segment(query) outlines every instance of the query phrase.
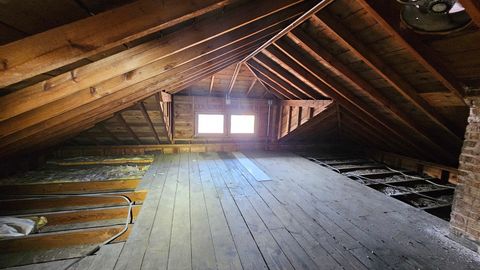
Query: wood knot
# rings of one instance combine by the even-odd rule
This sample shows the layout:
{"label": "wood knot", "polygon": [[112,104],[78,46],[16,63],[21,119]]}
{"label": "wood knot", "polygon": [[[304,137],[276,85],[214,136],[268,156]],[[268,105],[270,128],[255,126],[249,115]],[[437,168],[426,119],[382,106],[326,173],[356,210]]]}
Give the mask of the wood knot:
{"label": "wood knot", "polygon": [[68,43],[70,47],[75,48],[73,49],[78,49],[84,52],[88,52],[97,49],[97,47],[92,45],[84,44],[79,44],[74,42],[70,40],[67,40]]}
{"label": "wood knot", "polygon": [[133,71],[130,71],[124,74],[125,80],[129,80],[132,79],[132,78],[135,74],[136,73],[135,70],[131,70]]}
{"label": "wood knot", "polygon": [[47,81],[46,80],[43,84],[43,90],[46,91],[47,91],[52,88],[52,84]]}
{"label": "wood knot", "polygon": [[75,74],[75,70],[71,70],[73,71],[70,71],[71,79],[73,81],[77,83],[78,83],[77,78]]}
{"label": "wood knot", "polygon": [[0,59],[0,70],[7,70],[8,68],[8,61],[5,59]]}
{"label": "wood knot", "polygon": [[91,95],[97,94],[96,93],[96,88],[95,87],[91,87],[89,88],[90,90]]}

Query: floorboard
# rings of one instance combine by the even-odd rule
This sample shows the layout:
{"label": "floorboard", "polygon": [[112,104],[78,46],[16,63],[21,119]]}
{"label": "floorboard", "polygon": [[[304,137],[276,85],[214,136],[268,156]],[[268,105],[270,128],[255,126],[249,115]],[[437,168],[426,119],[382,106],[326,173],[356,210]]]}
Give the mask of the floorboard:
{"label": "floorboard", "polygon": [[[149,191],[133,230],[127,241],[102,250],[96,255],[86,258],[75,268],[80,269],[286,269],[441,269],[480,269],[480,256],[449,239],[447,222],[360,184],[292,153],[256,151],[241,154],[268,177],[271,181],[259,181],[233,153],[189,153],[158,155],[139,186]],[[21,267],[17,269],[50,269],[64,265],[67,261]]]}

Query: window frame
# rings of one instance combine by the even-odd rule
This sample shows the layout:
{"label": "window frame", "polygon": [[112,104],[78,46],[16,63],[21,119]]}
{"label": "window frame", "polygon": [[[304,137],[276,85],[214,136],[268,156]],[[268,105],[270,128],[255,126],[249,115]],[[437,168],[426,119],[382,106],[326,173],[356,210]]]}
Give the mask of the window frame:
{"label": "window frame", "polygon": [[[194,124],[195,134],[196,137],[206,137],[206,136],[210,137],[214,136],[216,137],[220,137],[228,135],[227,124],[227,118],[228,118],[226,114],[221,112],[199,112],[195,113],[195,120]],[[223,117],[223,132],[221,133],[200,133],[199,130],[199,120],[200,115],[222,115]]]}
{"label": "window frame", "polygon": [[[230,112],[228,115],[228,134],[232,137],[245,137],[256,136],[258,132],[258,120],[257,122],[258,117],[256,113],[250,112]],[[250,115],[254,117],[254,122],[253,133],[233,133],[231,132],[232,122],[232,116],[235,115],[246,115],[250,116]]]}

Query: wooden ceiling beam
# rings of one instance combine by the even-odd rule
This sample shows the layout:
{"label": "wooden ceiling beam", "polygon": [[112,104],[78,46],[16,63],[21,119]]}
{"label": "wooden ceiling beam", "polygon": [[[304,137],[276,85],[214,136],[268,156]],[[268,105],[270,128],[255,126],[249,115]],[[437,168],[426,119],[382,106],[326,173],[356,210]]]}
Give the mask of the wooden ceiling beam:
{"label": "wooden ceiling beam", "polygon": [[280,99],[284,99],[286,97],[276,90],[270,89],[265,83],[265,82],[260,79],[257,75],[257,74],[248,64],[244,63],[247,68],[254,77],[255,77],[256,81],[260,83],[264,89],[264,92],[272,93],[274,96]]}
{"label": "wooden ceiling beam", "polygon": [[[336,58],[316,42],[303,31],[299,30],[287,37],[297,44],[302,44],[302,48],[315,58],[323,63],[327,63],[328,68],[341,74],[352,84],[356,86],[359,91],[366,95],[376,103],[378,107],[390,112],[395,118],[414,131],[417,135],[421,137],[432,147],[438,149],[446,148],[447,149],[456,149],[460,146],[459,141],[449,140],[444,140],[440,137],[438,142],[433,140],[434,136],[422,126],[417,124],[413,119],[404,113],[397,105],[386,98],[368,82]],[[295,54],[295,50],[290,47],[285,40],[280,40],[274,45],[277,47],[270,47],[269,50],[272,54],[278,57],[282,57],[282,52],[285,53],[288,51]],[[287,65],[290,63],[287,58]],[[297,52],[297,57],[300,57]]]}
{"label": "wooden ceiling beam", "polygon": [[[130,95],[116,98],[114,102],[105,99],[100,103],[90,103],[80,109],[72,110],[66,113],[48,120],[41,124],[22,131],[14,136],[10,136],[7,140],[2,140],[1,146],[3,151],[0,156],[4,156],[29,147],[33,147],[52,135],[58,134],[62,134],[63,131],[74,130],[83,122],[90,127],[93,123],[101,121],[111,117],[111,111],[119,111],[133,105],[133,102],[143,99],[151,95],[152,89],[140,88],[132,91]],[[209,76],[240,60],[253,50],[252,48],[250,51],[244,52],[235,58],[231,59],[225,63],[224,58],[218,57],[218,64],[214,64],[207,62],[203,64],[195,64],[196,68],[203,69],[202,65],[211,70]],[[171,77],[170,80],[158,80],[166,86],[179,78]],[[162,89],[162,85],[156,85],[156,89]],[[194,75],[201,72],[188,73]],[[198,76],[205,77],[204,73]],[[179,71],[175,69],[171,72]],[[65,135],[68,136],[68,131]]]}
{"label": "wooden ceiling beam", "polygon": [[215,75],[212,75],[211,77],[209,89],[209,95],[211,95],[213,90],[214,85]]}
{"label": "wooden ceiling beam", "polygon": [[[454,127],[416,92],[416,89],[403,78],[371,50],[350,32],[346,27],[326,13],[322,13],[320,17],[312,16],[311,20],[325,28],[330,33],[337,38],[337,42],[351,51],[354,55],[360,59],[378,74],[392,86],[417,109],[430,119],[434,123],[440,127],[453,138],[460,140],[460,135],[461,131],[458,128]],[[294,35],[297,31],[293,31]]]}
{"label": "wooden ceiling beam", "polygon": [[273,86],[271,82],[274,82],[274,88],[283,92],[288,93],[291,98],[289,99],[313,99],[308,96],[294,88],[288,83],[262,65],[254,58],[247,61],[249,66],[257,71],[262,74],[264,78],[268,78],[269,85]]}
{"label": "wooden ceiling beam", "polygon": [[480,27],[480,3],[476,0],[460,0],[461,5],[462,4],[466,11],[472,19],[473,21],[477,26],[478,27]]}
{"label": "wooden ceiling beam", "polygon": [[244,49],[249,46],[259,46],[255,44],[266,39],[270,35],[281,28],[282,24],[266,29],[248,37],[243,39],[237,40],[233,42],[229,41],[228,45],[222,48],[196,58],[182,65],[169,69],[164,72],[135,84],[125,83],[126,87],[115,91],[106,85],[105,87],[98,87],[94,89],[85,89],[71,96],[53,102],[47,106],[46,105],[13,118],[0,122],[0,138],[4,137],[32,125],[64,113],[69,110],[73,109],[104,98],[108,98],[113,99],[116,93],[121,92],[129,87],[132,89],[138,89],[147,87],[151,88],[151,85],[156,83],[179,82],[172,79],[179,75],[179,70],[190,71],[197,68],[198,65],[207,61],[222,57],[229,53]]}
{"label": "wooden ceiling beam", "polygon": [[242,66],[242,62],[240,62],[236,64],[233,74],[228,87],[227,95],[230,95],[234,86],[235,83],[238,75]]}
{"label": "wooden ceiling beam", "polygon": [[142,0],[90,17],[38,34],[4,45],[0,47],[0,88],[72,63],[131,41],[209,12],[223,7],[232,2],[231,0],[207,0],[200,3],[188,0],[180,0],[159,2]]}
{"label": "wooden ceiling beam", "polygon": [[140,102],[139,101],[138,106],[145,120],[150,128],[150,129],[153,134],[155,139],[158,144],[161,144],[161,140],[160,139],[153,123],[145,107],[144,102]]}
{"label": "wooden ceiling beam", "polygon": [[440,56],[422,42],[418,35],[409,30],[400,29],[402,23],[399,14],[391,8],[392,2],[384,1],[361,0],[357,2],[372,16],[373,16],[383,29],[404,47],[413,57],[417,61],[437,79],[441,83],[457,98],[463,102],[463,97],[465,94],[463,87],[454,75],[445,65],[441,60]]}
{"label": "wooden ceiling beam", "polygon": [[112,139],[117,145],[121,145],[123,144],[121,140],[107,128],[104,123],[98,123],[96,126],[100,129]]}
{"label": "wooden ceiling beam", "polygon": [[248,97],[252,90],[254,86],[257,82],[257,77],[255,77],[250,84],[246,92],[246,97]]}
{"label": "wooden ceiling beam", "polygon": [[[443,149],[438,149],[440,151],[436,157],[431,153],[419,147],[410,137],[398,132],[394,126],[390,122],[385,120],[383,115],[373,112],[369,106],[346,89],[332,78],[327,75],[315,64],[298,53],[296,49],[292,48],[284,52],[292,61],[287,65],[283,65],[284,68],[291,69],[301,80],[310,81],[311,85],[315,85],[317,89],[321,89],[329,96],[340,104],[346,109],[350,110],[353,114],[364,115],[366,119],[371,119],[378,124],[377,129],[378,133],[382,130],[388,131],[390,133],[400,141],[406,143],[408,147],[416,150],[431,158],[438,158],[439,154],[452,161],[452,156]],[[303,44],[296,44],[302,49],[308,51],[308,48]]]}
{"label": "wooden ceiling beam", "polygon": [[121,113],[116,113],[115,115],[115,119],[121,124],[130,135],[137,143],[137,144],[141,145],[142,143],[140,139],[138,137],[125,120],[122,116]]}
{"label": "wooden ceiling beam", "polygon": [[308,85],[303,82],[296,77],[282,69],[276,62],[269,58],[268,51],[267,53],[265,49],[262,53],[256,55],[253,59],[259,63],[279,78],[286,82],[294,88],[310,98],[315,100],[319,99],[323,99],[327,98],[325,93],[320,92],[313,89]]}
{"label": "wooden ceiling beam", "polygon": [[132,84],[137,83],[150,77],[169,70],[173,67],[190,62],[201,56],[223,48],[224,46],[256,34],[267,29],[273,28],[298,16],[308,7],[307,3],[291,6],[298,1],[293,0],[263,1],[259,3],[248,3],[224,13],[221,17],[216,16],[167,35],[157,40],[145,43],[127,50],[68,72],[19,90],[0,98],[0,122],[19,114],[68,96],[85,89],[90,89],[94,92],[108,91],[112,92]]}

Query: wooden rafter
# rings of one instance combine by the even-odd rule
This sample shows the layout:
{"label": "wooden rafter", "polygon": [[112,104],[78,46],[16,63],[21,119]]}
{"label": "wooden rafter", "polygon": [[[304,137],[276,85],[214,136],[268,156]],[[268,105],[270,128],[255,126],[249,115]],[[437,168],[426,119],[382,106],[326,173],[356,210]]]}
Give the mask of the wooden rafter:
{"label": "wooden rafter", "polygon": [[154,1],[139,1],[118,8],[109,12],[106,12],[17,41],[0,47],[0,59],[3,64],[0,70],[0,88],[60,67],[65,66],[79,60],[120,45],[131,40],[139,38],[201,15],[229,4],[231,0],[207,0],[200,3],[190,3],[193,1],[167,1],[161,4]]}
{"label": "wooden rafter", "polygon": [[269,70],[264,66],[257,62],[255,58],[250,60],[247,63],[254,69],[260,73],[266,78],[268,78],[269,82],[270,86],[272,81],[276,87],[275,88],[284,92],[288,93],[290,97],[294,96],[293,97],[292,99],[307,99],[311,98],[309,97],[302,92],[300,92],[285,81]]}
{"label": "wooden rafter", "polygon": [[246,92],[245,96],[248,97],[249,95],[253,89],[253,88],[257,82],[257,77],[255,77],[250,84]]}
{"label": "wooden rafter", "polygon": [[[385,130],[392,134],[392,136],[405,143],[410,147],[418,150],[428,156],[429,155],[428,151],[419,147],[404,134],[399,133],[389,122],[384,120],[383,117],[372,112],[369,108],[369,106],[352,94],[341,85],[327,75],[309,60],[297,53],[288,53],[288,57],[294,61],[289,63],[289,65],[283,65],[284,68],[289,69],[293,72],[295,72],[298,77],[310,82],[312,86],[315,86],[315,89],[321,89],[329,96],[341,104],[345,108],[351,110],[353,114],[363,115],[367,118],[378,124],[378,130]],[[451,155],[442,151],[441,153],[446,157],[452,159]]]}
{"label": "wooden rafter", "polygon": [[210,80],[209,93],[211,95],[213,90],[215,78],[215,75],[212,75]]}
{"label": "wooden rafter", "polygon": [[228,95],[230,95],[234,86],[235,83],[238,75],[240,71],[242,66],[242,62],[240,62],[236,64],[235,68],[233,73],[228,87],[228,92],[227,90]]}
{"label": "wooden rafter", "polygon": [[[290,34],[287,38],[291,38],[294,42],[302,45],[302,49],[306,51],[316,59],[328,64],[330,69],[335,70],[343,75],[354,85],[356,85],[358,90],[368,96],[380,106],[391,112],[395,117],[414,131],[431,145],[436,148],[441,148],[447,145],[458,147],[458,141],[455,146],[455,141],[451,140],[438,143],[434,141],[425,127],[421,126],[416,123],[408,116],[394,103],[390,101],[385,97],[368,82],[344,64],[337,59],[301,30],[297,30],[294,34]],[[277,49],[273,47],[269,51],[274,55],[281,57],[282,53],[286,53],[288,52],[295,54],[295,50],[292,50],[286,42],[278,41],[276,45]]]}
{"label": "wooden rafter", "polygon": [[[273,90],[272,90],[258,77],[256,72],[247,64],[245,62],[245,65],[246,67],[255,78],[255,81],[260,83],[264,89],[265,92],[267,92],[271,93],[276,97],[280,99],[284,99],[286,97],[277,91]],[[252,87],[253,89],[253,86]]]}
{"label": "wooden rafter", "polygon": [[[267,35],[281,27],[281,24],[268,27],[257,34],[232,43],[225,47],[203,56],[195,59],[188,63],[179,67],[170,69],[165,72],[143,81],[129,86],[109,94],[108,99],[96,94],[92,94],[91,90],[87,89],[81,91],[70,98],[60,100],[50,104],[57,109],[54,110],[47,106],[23,115],[19,118],[12,119],[11,122],[17,124],[13,126],[9,124],[10,120],[0,124],[0,134],[4,136],[23,129],[27,126],[31,126],[61,114],[67,111],[71,107],[73,108],[93,103],[105,102],[109,104],[119,96],[123,97],[125,94],[142,91],[149,91],[153,90],[158,91],[159,88],[157,84],[167,85],[177,81],[183,71],[190,71],[193,69],[198,69],[200,64],[210,60],[220,58],[226,54],[242,48],[257,40],[262,39],[264,35]],[[38,110],[45,111],[40,113]],[[59,110],[59,105],[62,110]]]}
{"label": "wooden rafter", "polygon": [[293,88],[297,90],[305,95],[311,99],[322,99],[326,97],[323,92],[314,90],[308,85],[303,82],[291,74],[282,70],[278,64],[273,61],[267,56],[263,53],[261,53],[254,57],[254,59],[272,73],[276,75],[276,77],[286,82]]}
{"label": "wooden rafter", "polygon": [[141,141],[135,133],[124,119],[121,114],[120,112],[118,113],[116,113],[115,116],[116,120],[121,124],[130,135],[137,143],[137,144],[141,144]]}
{"label": "wooden rafter", "polygon": [[87,102],[93,98],[98,97],[106,90],[110,93],[168,71],[176,66],[189,63],[198,58],[209,54],[268,28],[272,28],[301,14],[307,6],[303,3],[293,6],[294,0],[282,0],[273,2],[249,3],[225,13],[220,19],[216,18],[208,19],[170,34],[158,40],[151,41],[71,71],[14,92],[1,98],[0,105],[3,109],[0,113],[0,122],[19,114],[47,104],[56,100],[64,98],[81,91],[89,90],[92,96],[88,99],[78,99]]}
{"label": "wooden rafter", "polygon": [[480,3],[476,0],[460,0],[460,2],[463,6],[469,15],[472,19],[475,24],[479,27],[480,27]]}
{"label": "wooden rafter", "polygon": [[162,143],[161,142],[159,137],[157,133],[154,125],[145,107],[145,106],[144,102],[140,102],[139,101],[138,106],[145,120],[149,126],[151,131],[153,134],[158,144]]}
{"label": "wooden rafter", "polygon": [[116,143],[120,145],[122,145],[123,144],[121,140],[117,138],[117,136],[110,131],[103,123],[98,123],[96,126],[100,129],[106,134]]}
{"label": "wooden rafter", "polygon": [[[359,3],[369,14],[373,16],[378,23],[393,37],[424,67],[439,81],[459,99],[463,101],[464,89],[457,79],[450,70],[448,70],[444,64],[439,61],[440,56],[435,53],[431,49],[421,42],[421,40],[410,31],[402,31],[400,28],[400,15],[391,13],[392,9],[384,4],[393,4],[386,1],[364,0],[360,0]],[[479,5],[477,1],[477,13]]]}
{"label": "wooden rafter", "polygon": [[[337,38],[337,42],[338,42],[350,50],[354,55],[360,59],[377,73],[419,110],[425,114],[428,118],[439,126],[449,134],[456,140],[460,140],[458,129],[454,127],[417,93],[415,88],[403,78],[371,50],[365,45],[338,21],[331,18],[331,16],[323,12],[320,17],[314,16],[310,19],[321,25]],[[294,33],[298,32],[298,30],[292,32]]]}

